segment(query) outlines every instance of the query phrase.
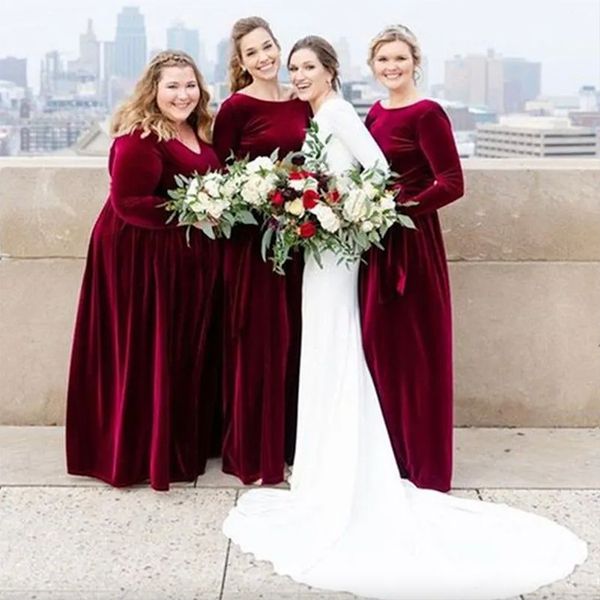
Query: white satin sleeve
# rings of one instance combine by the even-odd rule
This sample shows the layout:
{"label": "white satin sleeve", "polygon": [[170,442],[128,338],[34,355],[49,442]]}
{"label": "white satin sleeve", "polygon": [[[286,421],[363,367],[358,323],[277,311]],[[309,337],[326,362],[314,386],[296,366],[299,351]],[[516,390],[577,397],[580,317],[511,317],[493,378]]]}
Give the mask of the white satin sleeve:
{"label": "white satin sleeve", "polygon": [[363,168],[367,169],[377,166],[388,174],[389,170],[387,161],[383,153],[356,112],[352,104],[343,99],[339,98],[327,102],[322,108],[327,112],[326,116],[332,135],[340,141]]}

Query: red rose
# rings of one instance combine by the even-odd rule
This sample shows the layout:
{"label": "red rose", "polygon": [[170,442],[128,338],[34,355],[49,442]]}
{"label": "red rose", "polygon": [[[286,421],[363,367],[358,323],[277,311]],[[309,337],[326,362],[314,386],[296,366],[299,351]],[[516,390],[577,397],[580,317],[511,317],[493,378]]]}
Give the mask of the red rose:
{"label": "red rose", "polygon": [[338,203],[340,199],[340,194],[337,189],[334,188],[328,192],[328,195],[329,203],[334,204]]}
{"label": "red rose", "polygon": [[305,209],[309,210],[313,208],[317,205],[319,197],[319,193],[317,191],[309,189],[304,191],[302,196],[303,204]]}
{"label": "red rose", "polygon": [[299,226],[299,233],[300,237],[305,238],[309,238],[314,236],[317,232],[317,227],[315,223],[311,221],[308,221]]}
{"label": "red rose", "polygon": [[271,203],[276,206],[280,206],[284,205],[285,199],[283,195],[279,190],[276,190],[271,194],[270,199]]}
{"label": "red rose", "polygon": [[300,171],[292,171],[289,175],[289,179],[292,180],[297,180],[306,179],[309,175],[309,173],[303,170],[298,170]]}

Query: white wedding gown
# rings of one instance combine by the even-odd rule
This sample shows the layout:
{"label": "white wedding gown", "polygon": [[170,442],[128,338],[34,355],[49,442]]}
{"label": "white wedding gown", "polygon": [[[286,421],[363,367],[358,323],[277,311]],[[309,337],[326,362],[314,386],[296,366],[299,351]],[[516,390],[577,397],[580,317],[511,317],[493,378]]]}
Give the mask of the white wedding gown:
{"label": "white wedding gown", "polygon": [[[565,528],[547,519],[502,505],[453,497],[439,492],[420,489],[400,478],[375,390],[362,350],[357,287],[358,265],[342,266],[331,253],[322,255],[323,269],[311,259],[306,262],[303,287],[303,324],[296,456],[290,490],[256,489],[243,494],[224,522],[223,532],[243,550],[272,563],[276,572],[308,585],[375,598],[395,600],[461,600],[510,598],[564,577],[587,557],[586,544]],[[323,140],[332,134],[326,152],[331,171],[341,173],[357,161],[365,167],[387,162],[349,103],[337,97],[326,101],[315,116]]]}

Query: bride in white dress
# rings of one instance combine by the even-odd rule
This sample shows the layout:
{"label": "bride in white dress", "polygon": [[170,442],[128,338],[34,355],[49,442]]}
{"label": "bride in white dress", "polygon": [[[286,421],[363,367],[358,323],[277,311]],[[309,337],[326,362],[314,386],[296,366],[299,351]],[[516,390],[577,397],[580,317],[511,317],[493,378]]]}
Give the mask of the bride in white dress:
{"label": "bride in white dress", "polygon": [[[357,289],[358,265],[338,265],[334,254],[322,255],[323,269],[310,258],[305,267],[303,289],[303,325],[296,457],[290,489],[256,489],[243,494],[222,527],[226,535],[244,551],[271,562],[276,572],[312,586],[390,600],[488,600],[513,597],[568,575],[587,555],[586,544],[562,526],[541,517],[498,504],[458,498],[435,491],[420,489],[400,478],[376,392],[363,354]],[[296,43],[287,63],[299,98],[310,102],[323,142],[331,135],[326,149],[330,171],[339,174],[358,162],[364,167],[387,164],[384,157],[350,104],[337,95],[337,60],[334,49],[324,40],[312,36]]]}

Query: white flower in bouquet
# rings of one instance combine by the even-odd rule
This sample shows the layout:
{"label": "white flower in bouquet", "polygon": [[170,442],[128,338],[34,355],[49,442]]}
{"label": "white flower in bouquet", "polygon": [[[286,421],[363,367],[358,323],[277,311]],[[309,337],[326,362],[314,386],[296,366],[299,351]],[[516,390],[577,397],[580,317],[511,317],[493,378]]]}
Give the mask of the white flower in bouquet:
{"label": "white flower in bouquet", "polygon": [[216,220],[220,219],[224,211],[228,209],[231,205],[229,201],[224,199],[211,199],[208,204],[206,208],[206,213],[211,217]]}
{"label": "white flower in bouquet", "polygon": [[395,210],[396,204],[394,198],[394,194],[388,192],[380,199],[379,204],[380,208],[384,211],[391,210]]}
{"label": "white flower in bouquet", "polygon": [[348,194],[343,203],[343,214],[346,219],[351,222],[359,222],[364,220],[368,213],[367,197],[361,188],[353,188]]}
{"label": "white flower in bouquet", "polygon": [[330,207],[324,204],[319,204],[310,210],[317,218],[324,229],[332,234],[338,231],[341,225],[340,220],[338,217]]}
{"label": "white flower in bouquet", "polygon": [[295,216],[301,217],[305,214],[305,210],[303,201],[300,197],[292,201],[287,201],[284,206],[286,211],[287,212]]}
{"label": "white flower in bouquet", "polygon": [[190,203],[190,209],[194,211],[197,214],[207,213],[207,208],[210,203],[210,198],[205,192],[199,191],[195,196],[194,202]]}
{"label": "white flower in bouquet", "polygon": [[293,179],[288,182],[288,186],[296,191],[304,191],[306,179]]}
{"label": "white flower in bouquet", "polygon": [[246,164],[246,169],[249,173],[254,174],[258,173],[262,171],[273,171],[275,165],[272,160],[268,157],[264,156],[259,156]]}
{"label": "white flower in bouquet", "polygon": [[355,184],[349,176],[344,174],[340,176],[336,179],[335,186],[341,195],[347,194],[355,188]]}
{"label": "white flower in bouquet", "polygon": [[200,188],[198,179],[195,176],[191,181],[189,186],[186,192],[186,202],[190,203],[195,201]]}
{"label": "white flower in bouquet", "polygon": [[221,188],[221,192],[222,196],[226,197],[231,199],[241,191],[243,187],[247,180],[246,177],[239,175],[235,175],[230,177],[226,177],[224,183]]}
{"label": "white flower in bouquet", "polygon": [[203,188],[211,197],[216,198],[221,195],[221,191],[222,175],[218,173],[210,173],[205,175],[203,179]]}
{"label": "white flower in bouquet", "polygon": [[376,186],[375,186],[369,181],[367,181],[362,184],[362,190],[366,197],[370,200],[374,200],[378,196],[379,192]]}
{"label": "white flower in bouquet", "polygon": [[276,185],[276,179],[272,177],[263,177],[258,174],[253,174],[248,179],[243,186],[241,193],[243,200],[249,204],[255,206],[259,206],[263,204],[267,201],[269,193],[275,189]]}
{"label": "white flower in bouquet", "polygon": [[361,225],[361,231],[367,233],[372,232],[376,225],[373,222],[369,221],[364,221]]}

